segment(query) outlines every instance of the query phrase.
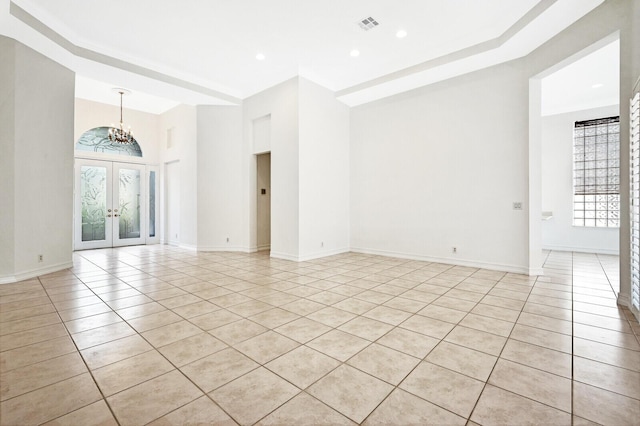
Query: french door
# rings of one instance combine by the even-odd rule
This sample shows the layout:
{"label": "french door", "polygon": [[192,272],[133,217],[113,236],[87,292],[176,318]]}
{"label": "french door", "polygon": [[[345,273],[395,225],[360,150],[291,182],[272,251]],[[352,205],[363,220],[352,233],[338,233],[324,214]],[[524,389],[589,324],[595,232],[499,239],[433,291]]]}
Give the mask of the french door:
{"label": "french door", "polygon": [[155,229],[156,217],[156,188],[157,170],[148,170],[146,165],[83,159],[76,159],[75,172],[74,249],[79,250],[145,244],[156,241]]}

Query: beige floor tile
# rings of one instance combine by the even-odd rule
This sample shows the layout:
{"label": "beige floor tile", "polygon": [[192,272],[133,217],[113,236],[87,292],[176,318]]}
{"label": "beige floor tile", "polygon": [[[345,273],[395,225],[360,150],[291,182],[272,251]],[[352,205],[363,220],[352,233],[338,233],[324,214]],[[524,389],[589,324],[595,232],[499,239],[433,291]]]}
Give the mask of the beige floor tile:
{"label": "beige floor tile", "polygon": [[188,304],[173,308],[172,309],[175,313],[186,319],[188,319],[216,311],[220,309],[219,307],[207,301],[199,301],[199,302]]}
{"label": "beige floor tile", "polygon": [[259,365],[241,353],[232,348],[228,348],[186,365],[179,369],[193,382],[206,392],[209,392],[241,376],[258,367]]}
{"label": "beige floor tile", "polygon": [[208,331],[214,336],[229,345],[233,345],[242,342],[267,331],[268,329],[258,324],[246,319],[243,319]]}
{"label": "beige floor tile", "polygon": [[426,303],[409,299],[404,297],[396,297],[385,302],[383,306],[387,306],[396,309],[415,314],[426,306]]}
{"label": "beige floor tile", "polygon": [[399,327],[440,339],[444,338],[455,326],[454,324],[416,314],[402,323]]}
{"label": "beige floor tile", "polygon": [[[402,297],[408,298],[414,300],[427,304],[434,302],[435,300],[446,299],[446,300],[443,300],[443,304],[447,302],[447,300],[451,301],[456,301],[461,300],[444,296],[440,297],[439,294],[411,289],[402,294]],[[466,303],[473,305],[475,303],[466,301],[460,301]]]}
{"label": "beige floor tile", "polygon": [[594,422],[605,425],[635,425],[640,417],[640,404],[637,399],[633,399],[619,394],[578,382],[573,382],[573,407],[575,415]]}
{"label": "beige floor tile", "polygon": [[66,322],[65,324],[70,333],[74,334],[80,332],[120,322],[122,322],[122,318],[114,312],[107,312]]}
{"label": "beige floor tile", "polygon": [[301,389],[305,389],[320,378],[334,369],[340,364],[337,360],[305,346],[302,346],[266,364],[266,367],[295,385]]}
{"label": "beige floor tile", "polygon": [[147,331],[164,326],[165,325],[172,324],[183,320],[183,318],[169,310],[159,312],[128,320],[129,325],[139,333]]}
{"label": "beige floor tile", "polygon": [[578,338],[574,338],[574,355],[608,364],[617,366],[638,372],[640,372],[640,353],[620,347]]}
{"label": "beige floor tile", "polygon": [[568,321],[572,321],[572,311],[568,309],[561,308],[533,303],[528,302],[523,309],[523,311],[529,313]]}
{"label": "beige floor tile", "polygon": [[616,346],[636,351],[640,351],[640,345],[637,339],[632,335],[627,333],[623,333],[603,328],[576,323],[573,327],[574,336],[580,338]]}
{"label": "beige floor tile", "polygon": [[423,309],[418,312],[418,314],[432,318],[451,323],[456,324],[464,318],[468,314],[461,311],[432,304],[427,306]]}
{"label": "beige floor tile", "polygon": [[35,329],[54,324],[60,323],[61,321],[57,313],[46,313],[48,314],[39,315],[12,321],[3,322],[0,328],[0,336]]}
{"label": "beige floor tile", "polygon": [[0,379],[0,402],[26,393],[67,379],[88,372],[80,356],[76,351],[71,353],[19,368],[3,373]]}
{"label": "beige floor tile", "polygon": [[140,334],[153,345],[157,348],[164,346],[185,338],[193,336],[202,332],[201,329],[187,321],[182,321],[167,325],[166,325]]}
{"label": "beige floor tile", "polygon": [[0,303],[0,312],[7,312],[15,310],[19,310],[42,305],[46,305],[52,303],[48,296],[41,296],[13,302]]}
{"label": "beige floor tile", "polygon": [[508,337],[514,326],[514,322],[505,321],[498,319],[473,314],[469,314],[458,324],[466,327],[506,337]]}
{"label": "beige floor tile", "polygon": [[[91,376],[87,373],[47,386],[0,403],[0,425],[27,425],[43,423],[61,416],[100,400],[101,395]],[[52,395],[57,395],[53,399]]]}
{"label": "beige floor tile", "polygon": [[573,320],[577,323],[599,327],[626,333],[632,333],[632,329],[628,322],[626,319],[612,318],[611,317],[576,311],[573,315]]}
{"label": "beige floor tile", "polygon": [[349,425],[355,426],[355,423],[323,403],[303,392],[302,392],[273,412],[261,420],[255,425],[264,426],[279,426],[286,425],[309,426],[320,426],[324,425],[328,426]]}
{"label": "beige floor tile", "polygon": [[413,369],[421,361],[419,359],[395,350],[374,343],[351,358],[348,362],[348,364],[375,377],[394,385],[400,383]]}
{"label": "beige floor tile", "polygon": [[426,362],[422,362],[416,368],[398,387],[465,418],[469,416],[484,386],[484,383],[442,367]]}
{"label": "beige floor tile", "polygon": [[571,354],[572,352],[572,341],[571,336],[554,332],[517,324],[516,324],[510,337],[512,339],[518,340],[551,349]]}
{"label": "beige floor tile", "polygon": [[223,309],[222,309],[200,315],[190,318],[189,321],[204,330],[208,331],[231,323],[242,319],[241,316]]}
{"label": "beige floor tile", "polygon": [[300,318],[277,328],[274,330],[277,332],[300,343],[305,343],[331,330],[331,328],[323,324],[304,318]]}
{"label": "beige floor tile", "polygon": [[336,308],[347,311],[353,313],[357,315],[361,315],[376,307],[377,305],[373,303],[353,298],[349,298],[337,303],[333,305]]}
{"label": "beige floor tile", "polygon": [[338,294],[331,291],[323,291],[308,297],[307,299],[310,300],[327,305],[332,305],[346,299],[348,296]]}
{"label": "beige floor tile", "polygon": [[321,323],[333,328],[337,327],[341,325],[354,318],[356,315],[352,313],[335,308],[330,306],[315,312],[311,314],[307,315],[307,318]]}
{"label": "beige floor tile", "polygon": [[388,347],[412,356],[422,359],[438,344],[439,340],[425,335],[401,328],[395,328],[378,340],[377,343],[381,344]]}
{"label": "beige floor tile", "polygon": [[[325,306],[324,304],[305,299],[301,299],[296,301],[280,306],[281,308],[302,316],[310,314],[324,308]],[[316,293],[321,291],[316,289]]]}
{"label": "beige floor tile", "polygon": [[482,303],[479,303],[471,312],[475,314],[498,319],[511,322],[516,322],[520,313],[514,310]]}
{"label": "beige floor tile", "polygon": [[389,395],[363,423],[363,425],[371,426],[376,425],[384,426],[401,424],[406,425],[465,425],[467,420],[444,409],[400,389],[396,389]]}
{"label": "beige floor tile", "polygon": [[385,306],[379,306],[363,314],[363,316],[372,319],[396,326],[401,323],[411,316],[412,314],[401,310],[395,309]]}
{"label": "beige floor tile", "polygon": [[251,300],[246,302],[231,306],[226,309],[234,313],[243,317],[247,317],[253,315],[266,311],[272,308],[273,306],[263,302],[256,300]]}
{"label": "beige floor tile", "polygon": [[100,401],[93,403],[49,422],[45,423],[45,426],[76,426],[80,425],[87,426],[119,426],[104,400],[100,400]]}
{"label": "beige floor tile", "polygon": [[571,412],[571,380],[549,373],[503,359],[499,359],[489,379],[488,383],[520,395],[551,406],[567,412]]}
{"label": "beige floor tile", "polygon": [[210,393],[211,398],[215,401],[241,425],[250,425],[264,417],[299,393],[299,389],[263,367],[261,367],[245,375]]}
{"label": "beige floor tile", "polygon": [[272,331],[268,331],[264,333],[235,345],[233,347],[260,364],[264,364],[274,359],[279,356],[292,350],[301,344]]}
{"label": "beige floor tile", "polygon": [[572,420],[570,414],[524,397],[490,385],[487,385],[479,399],[478,403],[473,412],[471,419],[479,424],[506,425],[572,425]]}
{"label": "beige floor tile", "polygon": [[370,344],[370,341],[339,330],[333,330],[307,343],[306,345],[311,348],[344,362]]}
{"label": "beige floor tile", "polygon": [[453,343],[491,355],[498,356],[502,350],[508,338],[493,334],[461,326],[457,326],[445,337],[445,341]]}
{"label": "beige floor tile", "polygon": [[116,340],[136,334],[134,330],[127,324],[123,322],[119,322],[117,323],[92,329],[74,334],[71,335],[79,350],[82,350],[87,348]]}
{"label": "beige floor tile", "polygon": [[81,353],[85,361],[90,369],[96,369],[148,351],[154,348],[148,343],[138,334],[133,335],[82,350]]}
{"label": "beige floor tile", "polygon": [[61,324],[54,324],[39,328],[10,334],[8,335],[0,336],[0,348],[5,351],[30,345],[54,339],[68,335],[66,328]]}
{"label": "beige floor tile", "polygon": [[393,390],[392,386],[367,374],[346,365],[342,365],[310,387],[307,392],[357,423],[362,422],[387,396]]}
{"label": "beige floor tile", "polygon": [[248,319],[261,325],[267,328],[272,329],[276,328],[279,326],[295,320],[301,317],[300,316],[292,312],[279,308],[274,308],[249,317]]}
{"label": "beige floor tile", "polygon": [[551,373],[568,378],[572,378],[572,359],[570,354],[556,351],[535,345],[510,339],[507,343],[500,357],[505,359]]}
{"label": "beige floor tile", "polygon": [[104,303],[98,303],[96,304],[82,307],[63,311],[59,311],[60,318],[64,321],[69,321],[84,317],[91,316],[112,311],[110,307]]}
{"label": "beige floor tile", "polygon": [[518,320],[518,324],[525,325],[531,327],[538,328],[563,334],[572,335],[572,323],[569,321],[562,320],[545,316],[522,312]]}
{"label": "beige floor tile", "polygon": [[484,297],[480,301],[486,305],[497,306],[501,308],[505,308],[514,310],[520,312],[525,303],[525,302],[521,300],[517,300],[509,299],[502,297],[488,295]]}
{"label": "beige floor tile", "polygon": [[174,368],[161,354],[154,350],[143,353],[106,366],[93,371],[94,378],[105,396],[109,396],[170,371]]}
{"label": "beige floor tile", "polygon": [[207,396],[203,396],[150,423],[149,426],[195,425],[235,426],[236,424],[222,409],[213,402]]}
{"label": "beige floor tile", "polygon": [[162,347],[158,349],[165,357],[175,365],[179,367],[205,357],[228,347],[226,344],[207,333],[203,333],[192,336]]}
{"label": "beige floor tile", "polygon": [[490,374],[497,360],[497,357],[458,345],[446,342],[441,342],[438,346],[429,353],[425,360],[434,364],[441,366],[482,381],[486,381]]}
{"label": "beige floor tile", "polygon": [[40,362],[52,358],[71,353],[76,351],[75,346],[69,336],[64,336],[58,338],[41,342],[7,351],[0,352],[0,373],[4,373],[11,370]]}
{"label": "beige floor tile", "polygon": [[640,399],[640,373],[603,363],[579,357],[574,357],[573,362],[573,370],[574,380],[624,395],[636,399]]}
{"label": "beige floor tile", "polygon": [[51,303],[31,307],[8,311],[4,311],[0,312],[0,323],[22,319],[27,318],[34,316],[46,314],[56,312],[55,308]]}
{"label": "beige floor tile", "polygon": [[145,382],[107,398],[108,402],[121,425],[136,425],[145,424],[162,416],[204,395],[196,387],[176,370]]}

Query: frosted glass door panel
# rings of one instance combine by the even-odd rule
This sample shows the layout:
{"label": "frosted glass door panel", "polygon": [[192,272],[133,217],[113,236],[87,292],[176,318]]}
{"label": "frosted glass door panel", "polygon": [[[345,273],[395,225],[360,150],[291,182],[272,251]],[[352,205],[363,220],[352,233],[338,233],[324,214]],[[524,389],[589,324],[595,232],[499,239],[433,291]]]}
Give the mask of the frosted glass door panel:
{"label": "frosted glass door panel", "polygon": [[119,215],[119,239],[141,238],[141,228],[141,174],[140,170],[124,168],[119,168],[119,201],[117,214]]}
{"label": "frosted glass door panel", "polygon": [[81,239],[83,242],[90,241],[101,241],[106,240],[107,196],[107,168],[98,166],[81,166],[80,177],[81,220]]}
{"label": "frosted glass door panel", "polygon": [[149,178],[149,237],[156,237],[156,171],[150,171]]}

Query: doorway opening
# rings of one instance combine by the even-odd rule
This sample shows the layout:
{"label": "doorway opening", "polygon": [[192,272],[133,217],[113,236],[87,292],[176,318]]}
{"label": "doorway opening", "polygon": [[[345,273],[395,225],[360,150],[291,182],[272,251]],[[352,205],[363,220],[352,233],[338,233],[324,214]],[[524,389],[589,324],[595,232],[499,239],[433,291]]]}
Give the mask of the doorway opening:
{"label": "doorway opening", "polygon": [[257,196],[256,204],[257,208],[256,216],[257,220],[257,233],[256,238],[258,251],[263,251],[270,250],[271,246],[271,154],[268,152],[256,156]]}

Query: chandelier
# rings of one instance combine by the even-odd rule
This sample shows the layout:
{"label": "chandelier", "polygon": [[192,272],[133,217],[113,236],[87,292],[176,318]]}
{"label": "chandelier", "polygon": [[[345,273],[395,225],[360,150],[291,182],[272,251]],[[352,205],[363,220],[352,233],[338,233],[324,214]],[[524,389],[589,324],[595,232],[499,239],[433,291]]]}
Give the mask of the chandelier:
{"label": "chandelier", "polygon": [[133,134],[130,125],[125,132],[123,121],[123,112],[122,101],[123,95],[131,93],[127,89],[116,88],[112,90],[120,94],[120,114],[119,129],[114,127],[112,123],[108,133],[108,137],[110,141],[115,142],[121,144],[130,144],[134,142]]}

